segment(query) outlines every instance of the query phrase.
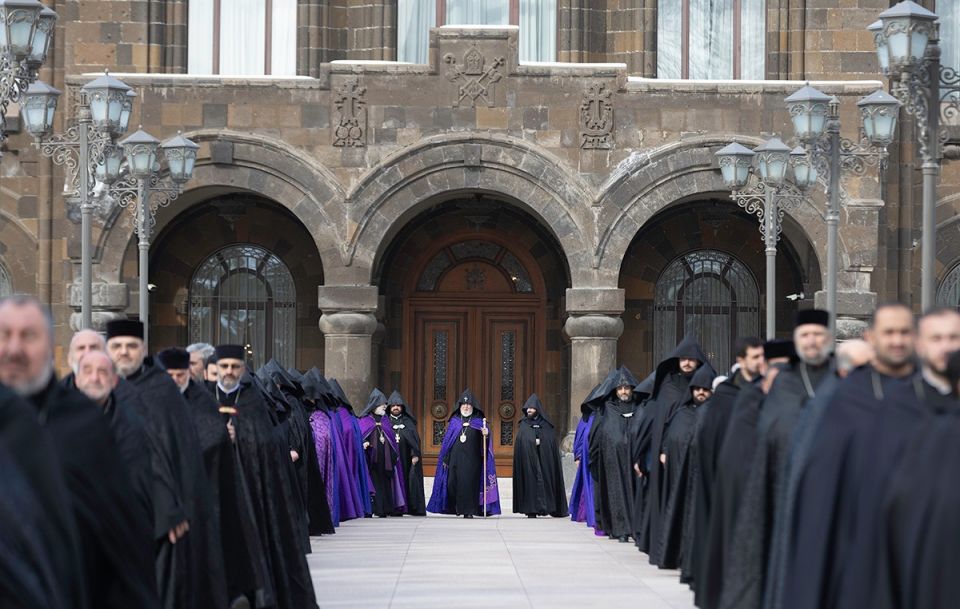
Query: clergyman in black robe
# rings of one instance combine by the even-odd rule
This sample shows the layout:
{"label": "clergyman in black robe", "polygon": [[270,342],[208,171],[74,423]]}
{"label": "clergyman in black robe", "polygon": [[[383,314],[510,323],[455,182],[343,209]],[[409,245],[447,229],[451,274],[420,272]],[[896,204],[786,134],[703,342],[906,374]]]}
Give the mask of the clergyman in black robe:
{"label": "clergyman in black robe", "polygon": [[689,524],[690,530],[687,539],[689,547],[684,549],[681,567],[681,581],[688,582],[696,593],[697,587],[697,575],[700,571],[706,546],[717,460],[735,402],[742,386],[758,382],[762,377],[765,366],[763,342],[755,337],[741,337],[735,344],[734,354],[736,365],[730,376],[717,386],[708,404],[701,411],[694,429],[694,438],[690,450],[690,463]]}
{"label": "clergyman in black robe", "polygon": [[661,537],[657,540],[662,568],[677,569],[680,563],[683,536],[693,532],[685,527],[688,505],[688,495],[691,465],[689,456],[695,425],[702,407],[711,398],[715,373],[710,364],[705,364],[697,369],[690,381],[690,398],[674,410],[665,427],[660,460],[663,467],[663,482],[667,497],[666,508],[662,515]]}
{"label": "clergyman in black robe", "polygon": [[661,453],[665,427],[670,417],[676,409],[689,398],[688,384],[696,370],[709,362],[696,339],[688,335],[657,365],[653,392],[645,407],[637,441],[638,458],[636,463],[643,475],[643,482],[646,486],[646,504],[638,507],[640,511],[640,525],[636,542],[639,549],[648,553],[651,564],[659,565],[662,561],[658,541],[661,535],[662,515],[666,508],[668,494],[663,477],[664,470],[659,458]]}
{"label": "clergyman in black robe", "polygon": [[107,324],[107,350],[124,379],[116,389],[117,399],[129,401],[142,409],[139,413],[146,422],[151,441],[153,467],[156,478],[154,488],[154,533],[157,544],[157,570],[159,591],[164,608],[227,607],[227,595],[222,552],[211,494],[197,432],[186,402],[176,384],[162,367],[145,354],[142,323],[134,320],[113,320]]}
{"label": "clergyman in black robe", "polygon": [[306,560],[297,515],[291,512],[296,501],[291,477],[285,470],[290,464],[289,447],[285,438],[275,433],[275,412],[268,406],[253,377],[246,371],[244,347],[240,345],[219,345],[217,349],[218,380],[211,388],[220,410],[232,422],[236,432],[236,442],[261,538],[261,544],[267,554],[271,571],[275,606],[279,609],[316,609],[316,603],[312,582]]}
{"label": "clergyman in black robe", "polygon": [[822,383],[833,375],[828,311],[813,309],[798,312],[793,335],[797,358],[784,365],[768,389],[757,424],[757,445],[728,551],[720,608],[725,609],[760,609],[763,602],[775,518],[785,496],[785,467],[794,431],[807,402],[815,398]]}
{"label": "clergyman in black robe", "polygon": [[225,423],[216,402],[206,387],[195,381],[190,371],[190,355],[185,349],[171,348],[157,353],[157,359],[174,381],[187,403],[199,439],[213,507],[208,536],[209,552],[215,552],[218,547],[223,561],[227,598],[234,601],[246,596],[265,598],[271,594],[268,569],[259,539],[248,489],[244,481],[231,435],[235,435],[235,429]]}
{"label": "clergyman in black robe", "polygon": [[594,501],[597,527],[610,537],[626,543],[633,530],[632,520],[636,478],[633,466],[634,447],[631,420],[642,412],[639,395],[635,390],[640,383],[627,367],[622,366],[608,375],[589,403],[594,412],[592,424],[588,438],[590,473],[593,479]]}
{"label": "clergyman in black robe", "polygon": [[407,514],[414,516],[426,516],[426,501],[425,497],[421,442],[417,429],[417,421],[410,413],[401,394],[395,390],[388,398],[387,402],[390,419],[390,424],[394,431],[400,450],[401,460],[405,468],[405,479],[407,487]]}
{"label": "clergyman in black robe", "polygon": [[[76,526],[76,542],[63,524],[62,511],[49,524],[60,523],[55,532],[63,535],[62,558],[81,568],[82,599],[70,594],[69,606],[127,609],[131,607],[158,608],[150,518],[136,498],[102,409],[77,390],[60,386],[53,372],[53,335],[49,312],[41,303],[28,296],[13,296],[0,301],[0,380],[27,400],[49,443],[45,449],[42,438],[26,447],[20,442],[33,440],[30,436],[13,439],[12,453],[23,456],[25,450],[37,451],[23,467],[30,476],[40,475],[48,457],[52,457],[62,474],[68,498],[62,505],[69,506]],[[36,491],[46,497],[56,497],[55,481],[35,479]],[[13,418],[3,420],[12,424],[21,417],[14,412],[3,410]],[[47,346],[47,349],[25,349],[28,344]],[[28,434],[33,426],[14,426]],[[58,569],[68,579],[70,572]]]}
{"label": "clergyman in black robe", "polygon": [[373,486],[370,490],[372,502],[372,514],[379,517],[402,516],[406,509],[406,486],[402,471],[402,462],[398,444],[387,415],[387,397],[376,387],[371,393],[366,406],[359,416],[362,446]]}
{"label": "clergyman in black robe", "polygon": [[532,394],[527,400],[521,412],[524,416],[519,423],[514,443],[513,476],[513,511],[533,518],[540,516],[566,517],[568,512],[559,447],[553,425],[544,414],[542,404],[536,394]]}
{"label": "clergyman in black robe", "polygon": [[[727,428],[717,456],[715,475],[711,493],[712,497],[703,555],[699,569],[696,573],[696,601],[701,609],[716,609],[719,605],[724,583],[724,569],[743,493],[758,440],[757,424],[765,395],[764,384],[751,383],[742,385],[734,403]],[[767,365],[764,382],[772,381],[784,365],[796,355],[792,340],[775,340],[764,343],[764,356]]]}

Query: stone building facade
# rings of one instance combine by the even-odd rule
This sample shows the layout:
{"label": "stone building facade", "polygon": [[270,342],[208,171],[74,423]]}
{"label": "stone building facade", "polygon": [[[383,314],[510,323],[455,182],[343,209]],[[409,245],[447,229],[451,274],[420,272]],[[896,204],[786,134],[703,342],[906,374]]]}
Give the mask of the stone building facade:
{"label": "stone building facade", "polygon": [[[575,427],[581,399],[616,362],[645,375],[685,331],[703,332],[718,363],[730,363],[729,344],[738,334],[762,335],[764,251],[757,220],[731,202],[713,155],[731,140],[754,146],[771,134],[793,135],[782,99],[808,81],[839,98],[845,138],[858,139],[856,100],[883,86],[866,26],[891,3],[884,0],[765,0],[765,81],[657,80],[657,0],[556,1],[556,63],[520,62],[517,26],[431,28],[426,64],[397,63],[397,0],[303,0],[297,3],[296,77],[187,75],[188,3],[184,0],[58,0],[51,3],[60,15],[52,58],[40,77],[64,90],[58,128],[73,112],[79,86],[107,67],[138,93],[133,120],[159,138],[181,131],[201,146],[194,178],[172,205],[157,210],[150,265],[151,350],[198,340],[249,342],[256,362],[275,355],[287,366],[318,367],[341,381],[355,403],[373,386],[401,389],[414,407],[429,449],[458,392],[468,384],[479,394],[504,463],[509,458],[513,427],[525,397],[537,391],[564,433]],[[854,333],[879,300],[918,303],[920,190],[912,121],[905,117],[885,170],[843,180],[848,197],[840,219],[839,329]],[[38,153],[25,134],[11,133],[0,166],[0,263],[9,290],[36,293],[55,311],[60,362],[78,310],[80,237],[76,204],[62,197],[63,171]],[[826,258],[825,196],[818,188],[804,205],[786,215],[778,259],[778,329],[784,334],[796,309],[822,303]],[[129,212],[104,199],[95,224],[94,302],[96,322],[137,313],[137,244]],[[960,258],[960,170],[946,161],[940,186],[938,276],[947,282]]]}

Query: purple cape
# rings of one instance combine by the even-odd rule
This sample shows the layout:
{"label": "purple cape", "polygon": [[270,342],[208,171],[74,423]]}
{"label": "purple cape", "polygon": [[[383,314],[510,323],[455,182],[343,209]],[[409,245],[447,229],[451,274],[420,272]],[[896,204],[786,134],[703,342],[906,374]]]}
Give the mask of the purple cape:
{"label": "purple cape", "polygon": [[339,502],[335,500],[337,496],[337,486],[335,436],[331,429],[331,422],[329,416],[324,411],[313,411],[308,419],[313,433],[314,445],[318,461],[318,468],[324,480],[325,486],[325,496],[329,507],[334,526],[339,526]]}
{"label": "purple cape", "polygon": [[[448,469],[443,463],[445,457],[459,435],[461,428],[460,424],[452,425],[452,419],[448,423],[440,451],[432,494],[427,506],[428,511],[434,513],[454,513],[447,509],[447,491]],[[486,514],[491,515],[497,515],[501,513],[494,457],[491,444],[488,437],[486,459],[486,469],[487,473],[486,486]],[[470,420],[470,426],[478,431],[482,429],[482,423],[480,419],[474,418]],[[479,488],[478,504],[483,505],[484,491]]]}
{"label": "purple cape", "polygon": [[356,457],[352,464],[356,479],[359,485],[359,494],[363,508],[363,513],[367,515],[372,514],[371,494],[373,486],[362,447],[362,441],[358,419],[349,408],[341,406],[337,411],[346,423],[345,427],[351,435],[356,447]]}
{"label": "purple cape", "polygon": [[340,450],[337,456],[339,511],[339,521],[365,517],[364,504],[360,487],[360,479],[358,473],[358,458],[363,459],[359,442],[359,433],[355,434],[351,423],[352,415],[344,409],[339,409],[331,414],[332,428],[338,436]]}
{"label": "purple cape", "polygon": [[[396,440],[394,430],[389,426],[384,429],[383,434],[393,454],[393,468],[394,474],[392,481],[393,505],[401,512],[407,512],[406,486],[403,474],[403,467],[400,461],[400,452]],[[374,440],[368,440],[372,432],[376,427],[376,420],[372,414],[359,419],[359,427],[362,441],[370,441],[371,447],[367,452],[373,451]],[[374,492],[372,484],[369,489]],[[389,419],[385,414],[384,418]],[[367,458],[371,458],[368,453]]]}
{"label": "purple cape", "polygon": [[593,416],[588,419],[581,419],[576,430],[573,449],[575,458],[579,463],[572,489],[569,510],[572,521],[585,522],[589,526],[596,528],[593,489],[593,481],[589,471],[589,452],[587,444],[589,434],[593,420]]}

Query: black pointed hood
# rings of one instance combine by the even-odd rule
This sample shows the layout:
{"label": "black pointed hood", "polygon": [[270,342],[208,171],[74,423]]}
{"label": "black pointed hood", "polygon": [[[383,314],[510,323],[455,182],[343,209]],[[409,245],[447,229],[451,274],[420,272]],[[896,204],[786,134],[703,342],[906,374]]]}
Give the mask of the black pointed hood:
{"label": "black pointed hood", "polygon": [[531,408],[536,409],[540,419],[548,425],[552,427],[552,422],[547,417],[542,404],[537,394],[533,393],[525,402],[522,408],[521,416],[524,417],[520,420],[528,420],[526,413],[527,410]]}
{"label": "black pointed hood", "polygon": [[378,388],[374,388],[369,396],[367,404],[359,416],[361,417],[373,414],[375,409],[379,406],[387,404],[387,398],[383,392]]}
{"label": "black pointed hood", "polygon": [[403,414],[409,417],[413,420],[416,421],[415,417],[411,414],[407,404],[398,390],[394,390],[387,399],[388,408],[397,405],[401,406]]}
{"label": "black pointed hood", "polygon": [[257,372],[257,376],[264,382],[270,381],[281,390],[300,396],[303,392],[301,384],[294,379],[276,360],[272,358],[263,366]]}
{"label": "black pointed hood", "polygon": [[644,399],[650,397],[654,389],[656,373],[651,371],[635,389],[635,393],[640,394]]}
{"label": "black pointed hood", "polygon": [[717,375],[715,371],[709,362],[705,362],[694,373],[689,384],[689,388],[698,387],[705,388],[713,390],[713,382]]}
{"label": "black pointed hood", "polygon": [[634,401],[639,404],[645,396],[642,392],[637,390],[641,388],[641,384],[637,379],[635,375],[625,366],[621,366],[611,371],[604,380],[587,397],[581,407],[581,411],[585,414],[584,407],[588,407],[594,410],[601,406],[616,390],[620,386],[627,385],[634,388]]}
{"label": "black pointed hood", "polygon": [[696,338],[688,335],[678,344],[672,352],[659,363],[656,369],[656,376],[652,396],[656,397],[662,384],[671,373],[679,371],[679,359],[684,358],[689,358],[698,360],[702,365],[709,363],[709,359],[705,354]]}
{"label": "black pointed hood", "polygon": [[473,405],[474,413],[482,417],[486,417],[476,397],[471,389],[467,388],[461,393],[456,402],[454,412],[452,413],[450,419],[455,416],[459,416],[459,409],[461,405],[467,403]]}
{"label": "black pointed hood", "polygon": [[327,379],[331,390],[331,395],[337,401],[338,405],[345,407],[352,413],[354,410],[339,382],[333,378]]}
{"label": "black pointed hood", "polygon": [[331,391],[325,379],[316,367],[309,370],[304,376],[302,383],[305,397],[314,401],[317,406],[328,410]]}

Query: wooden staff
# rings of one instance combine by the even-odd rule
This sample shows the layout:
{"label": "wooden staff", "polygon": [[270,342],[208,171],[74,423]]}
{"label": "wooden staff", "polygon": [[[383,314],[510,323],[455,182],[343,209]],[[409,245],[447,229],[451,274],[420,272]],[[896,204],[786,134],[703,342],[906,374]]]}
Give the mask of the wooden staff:
{"label": "wooden staff", "polygon": [[483,478],[482,482],[483,486],[483,517],[487,518],[487,486],[486,482],[487,478],[487,431],[486,418],[482,418],[482,433],[483,437],[482,448]]}

